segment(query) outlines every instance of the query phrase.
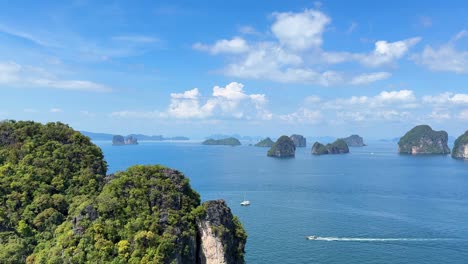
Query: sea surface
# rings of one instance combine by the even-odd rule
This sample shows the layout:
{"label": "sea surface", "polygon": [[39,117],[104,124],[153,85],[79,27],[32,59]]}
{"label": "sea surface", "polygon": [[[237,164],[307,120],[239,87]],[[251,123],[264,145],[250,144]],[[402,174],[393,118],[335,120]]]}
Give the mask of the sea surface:
{"label": "sea surface", "polygon": [[[244,145],[236,147],[220,146],[206,146],[193,142],[142,142],[138,145],[115,147],[108,142],[95,141],[103,150],[111,172],[121,171],[134,164],[160,164],[181,170],[190,180],[192,187],[199,192],[203,200],[224,199],[243,224],[248,234],[246,253],[247,263],[400,263],[468,263],[468,162],[455,160],[448,156],[416,156],[398,155],[396,143],[370,142],[368,147],[350,148],[351,154],[338,155],[312,156],[310,147],[297,149],[295,158],[285,159],[270,158],[266,156],[267,149]],[[251,207],[242,207],[238,204],[245,198],[251,201]],[[316,235],[318,240],[307,240],[306,236]]]}

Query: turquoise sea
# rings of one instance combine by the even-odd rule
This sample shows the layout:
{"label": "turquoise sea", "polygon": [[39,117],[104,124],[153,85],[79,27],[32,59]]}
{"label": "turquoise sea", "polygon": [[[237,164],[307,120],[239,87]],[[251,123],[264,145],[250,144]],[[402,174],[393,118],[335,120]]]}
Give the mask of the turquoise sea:
{"label": "turquoise sea", "polygon": [[[351,148],[351,153],[346,155],[312,156],[309,148],[298,148],[294,159],[278,159],[266,157],[266,148],[258,148],[245,145],[237,147],[217,146],[204,146],[199,143],[143,142],[135,146],[113,147],[110,143],[96,141],[103,150],[111,173],[136,164],[161,164],[181,170],[190,180],[192,187],[200,193],[202,200],[225,199],[235,215],[239,217],[249,235],[246,250],[246,263],[438,263],[468,263],[468,162],[454,160],[448,156],[409,156],[396,154],[396,143],[369,142],[369,146],[361,148]],[[245,198],[251,201],[251,207],[242,207],[238,204]],[[305,240],[308,235],[317,235],[319,240]]]}

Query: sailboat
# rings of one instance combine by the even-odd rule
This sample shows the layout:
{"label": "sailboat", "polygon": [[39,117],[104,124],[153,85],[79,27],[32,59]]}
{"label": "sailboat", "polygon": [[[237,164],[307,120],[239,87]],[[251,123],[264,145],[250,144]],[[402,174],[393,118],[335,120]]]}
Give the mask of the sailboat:
{"label": "sailboat", "polygon": [[249,206],[250,205],[250,201],[246,200],[245,199],[245,193],[244,195],[244,200],[239,204],[242,206]]}

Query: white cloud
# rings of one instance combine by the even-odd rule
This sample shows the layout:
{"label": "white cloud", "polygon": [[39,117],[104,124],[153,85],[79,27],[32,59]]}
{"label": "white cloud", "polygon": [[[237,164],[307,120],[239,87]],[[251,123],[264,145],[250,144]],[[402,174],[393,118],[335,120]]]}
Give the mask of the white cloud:
{"label": "white cloud", "polygon": [[375,82],[381,80],[387,79],[391,77],[391,73],[387,72],[376,72],[374,73],[362,74],[355,77],[351,80],[350,84],[355,85],[363,85]]}
{"label": "white cloud", "polygon": [[310,123],[314,124],[319,123],[323,120],[323,115],[320,110],[311,110],[306,108],[302,108],[297,111],[292,113],[283,115],[278,115],[281,120],[293,123]]}
{"label": "white cloud", "polygon": [[211,53],[211,54],[230,53],[236,54],[241,53],[247,52],[249,48],[247,43],[243,38],[237,37],[235,37],[227,41],[226,39],[218,40],[215,44],[211,45],[207,45],[199,43],[195,43],[193,46],[194,49],[203,51],[207,51]]}
{"label": "white cloud", "polygon": [[[406,39],[394,42],[383,41],[376,41],[374,51],[366,53],[355,53],[343,51],[330,52],[322,50],[323,34],[332,19],[320,11],[307,9],[301,12],[293,12],[273,13],[272,16],[274,20],[271,26],[271,40],[252,41],[248,43],[241,37],[235,37],[231,39],[221,39],[210,45],[199,43],[193,45],[194,49],[218,55],[223,54],[227,56],[227,65],[218,71],[227,76],[239,78],[265,80],[283,83],[291,83],[314,84],[324,86],[330,86],[340,84],[362,85],[392,77],[390,73],[382,72],[358,74],[354,76],[330,68],[331,65],[348,62],[356,62],[369,67],[377,67],[391,65],[406,55],[410,49],[420,41],[419,37]],[[254,33],[254,29],[250,27],[243,27],[241,31],[246,34]],[[353,31],[357,24],[353,22],[349,31]]]}
{"label": "white cloud", "polygon": [[112,90],[111,88],[102,84],[84,80],[66,80],[60,79],[53,74],[41,68],[20,65],[14,62],[0,62],[0,84],[13,86],[30,87],[39,87],[60,89],[67,90],[94,91],[92,92],[108,92]]}
{"label": "white cloud", "polygon": [[437,48],[427,45],[422,52],[423,53],[413,55],[412,58],[415,62],[428,68],[433,71],[443,71],[452,72],[460,74],[464,74],[468,73],[468,50],[458,50],[455,46],[457,41],[464,37],[468,34],[466,30],[460,32],[450,41]]}
{"label": "white cloud", "polygon": [[244,85],[236,82],[232,82],[224,87],[214,86],[210,96],[202,96],[198,88],[196,88],[179,93],[170,93],[170,103],[165,111],[134,111],[128,110],[122,111],[118,111],[111,113],[111,117],[130,118],[158,119],[163,118],[190,119],[238,119],[253,120],[255,119],[268,120],[272,119],[272,114],[266,108],[268,101],[264,94],[249,94],[244,91]]}
{"label": "white cloud", "polygon": [[0,32],[8,35],[27,40],[36,44],[37,45],[47,47],[60,47],[58,44],[48,41],[33,35],[33,34],[28,33],[8,26],[0,24]]}
{"label": "white cloud", "polygon": [[247,35],[258,35],[260,34],[254,27],[246,25],[247,26],[242,26],[238,29],[240,33]]}
{"label": "white cloud", "polygon": [[374,51],[368,54],[355,55],[358,60],[364,65],[371,67],[377,67],[390,64],[397,60],[401,58],[408,52],[410,48],[417,44],[422,38],[417,37],[411,38],[394,42],[389,42],[381,40],[376,42]]}
{"label": "white cloud", "polygon": [[306,9],[303,13],[294,13],[290,12],[273,14],[275,21],[272,26],[271,29],[274,35],[279,39],[280,43],[294,50],[304,50],[313,47],[320,47],[323,41],[322,39],[322,35],[325,29],[326,25],[330,23],[331,19],[323,13],[318,11]]}
{"label": "white cloud", "polygon": [[63,112],[63,110],[59,108],[51,108],[50,111],[52,113],[59,113]]}
{"label": "white cloud", "polygon": [[451,116],[449,112],[445,111],[437,110],[433,110],[429,116],[429,118],[439,121],[443,121],[446,120],[451,119]]}
{"label": "white cloud", "polygon": [[455,94],[450,92],[446,92],[436,95],[432,95],[424,96],[423,95],[422,100],[424,103],[440,105],[454,104],[455,105],[468,105],[468,94]]}

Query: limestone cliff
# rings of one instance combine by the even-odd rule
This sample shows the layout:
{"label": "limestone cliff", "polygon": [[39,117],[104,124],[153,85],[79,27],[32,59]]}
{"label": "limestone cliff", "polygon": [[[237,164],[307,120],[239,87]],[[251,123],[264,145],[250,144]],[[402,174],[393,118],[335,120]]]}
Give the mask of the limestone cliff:
{"label": "limestone cliff", "polygon": [[306,139],[305,137],[301,135],[294,134],[290,136],[291,140],[293,141],[295,146],[297,147],[295,148],[300,147],[306,147]]}
{"label": "limestone cliff", "polygon": [[416,155],[419,154],[449,154],[450,150],[447,144],[448,140],[448,135],[446,131],[434,131],[430,126],[426,125],[420,125],[415,127],[409,131],[399,140],[398,145],[399,153]]}
{"label": "limestone cliff", "polygon": [[349,147],[361,147],[366,146],[366,145],[363,140],[363,138],[358,135],[351,135],[351,136],[344,138],[343,139]]}
{"label": "limestone cliff", "polygon": [[244,263],[244,248],[246,241],[246,235],[241,226],[237,218],[233,216],[229,208],[223,200],[203,202],[203,206],[206,214],[197,221],[199,242],[198,247],[198,263],[205,264],[239,264]]}
{"label": "limestone cliff", "polygon": [[457,138],[454,144],[454,146],[452,152],[452,157],[458,159],[463,159],[468,160],[468,129],[464,134]]}
{"label": "limestone cliff", "polygon": [[286,157],[294,157],[296,148],[294,143],[288,136],[282,135],[269,150],[266,155],[272,157],[277,157],[281,158]]}
{"label": "limestone cliff", "polygon": [[316,155],[333,154],[340,154],[349,153],[349,149],[347,144],[346,143],[343,139],[339,139],[334,142],[330,144],[324,145],[318,142],[315,142],[311,150],[312,154]]}

